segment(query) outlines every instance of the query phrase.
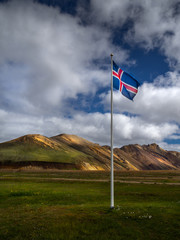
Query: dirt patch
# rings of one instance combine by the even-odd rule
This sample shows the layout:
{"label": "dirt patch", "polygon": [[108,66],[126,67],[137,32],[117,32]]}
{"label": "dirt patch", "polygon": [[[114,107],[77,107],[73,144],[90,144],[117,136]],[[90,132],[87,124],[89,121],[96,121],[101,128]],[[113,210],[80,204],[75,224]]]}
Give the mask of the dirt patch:
{"label": "dirt patch", "polygon": [[[30,176],[32,177],[21,177],[20,179],[26,180],[30,180],[45,181],[56,181],[79,182],[110,182],[110,179],[86,179],[68,178],[52,178],[45,177],[47,178],[39,177],[34,177]],[[150,181],[152,182],[144,181],[138,181],[132,180],[134,181],[122,180],[114,180],[115,183],[121,183],[138,184],[149,184],[166,185],[180,185],[180,183],[162,182],[158,182]],[[13,176],[4,176],[0,177],[1,180],[9,180],[11,179],[16,180],[17,178]]]}

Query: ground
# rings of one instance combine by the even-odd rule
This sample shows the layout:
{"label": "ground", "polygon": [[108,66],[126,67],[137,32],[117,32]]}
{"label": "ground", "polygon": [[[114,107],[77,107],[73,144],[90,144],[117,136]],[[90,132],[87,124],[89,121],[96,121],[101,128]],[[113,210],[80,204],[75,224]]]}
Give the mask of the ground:
{"label": "ground", "polygon": [[163,239],[180,239],[180,235],[179,231],[180,227],[180,172],[176,171],[155,171],[133,172],[115,172],[115,209],[110,211],[110,193],[109,172],[69,171],[24,172],[1,171],[0,174],[0,239],[36,240],[55,239],[127,239],[147,239]]}

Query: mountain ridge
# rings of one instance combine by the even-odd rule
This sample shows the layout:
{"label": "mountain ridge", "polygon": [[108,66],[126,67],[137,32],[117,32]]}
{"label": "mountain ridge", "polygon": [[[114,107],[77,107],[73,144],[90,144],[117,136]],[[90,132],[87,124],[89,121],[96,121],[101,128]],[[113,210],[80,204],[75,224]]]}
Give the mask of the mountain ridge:
{"label": "mountain ridge", "polygon": [[[94,143],[76,135],[64,134],[60,134],[52,137],[48,137],[38,134],[29,134],[0,144],[0,168],[21,168],[31,166],[36,166],[44,168],[69,169],[88,170],[110,170],[110,146],[102,146],[96,143]],[[180,168],[180,153],[175,151],[167,151],[159,147],[156,143],[145,145],[131,144],[118,148],[114,148],[114,169],[117,170],[170,170],[175,170]]]}

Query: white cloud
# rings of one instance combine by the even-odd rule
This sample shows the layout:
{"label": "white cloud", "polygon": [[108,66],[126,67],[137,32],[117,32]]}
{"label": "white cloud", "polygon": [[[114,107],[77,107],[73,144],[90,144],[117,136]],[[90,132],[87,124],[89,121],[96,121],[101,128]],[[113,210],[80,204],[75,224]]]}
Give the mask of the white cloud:
{"label": "white cloud", "polygon": [[91,0],[91,6],[92,14],[97,22],[100,23],[105,23],[112,26],[113,27],[120,27],[124,24],[128,22],[126,21],[132,20],[132,21],[136,19],[137,20],[141,17],[144,12],[144,8],[148,7],[149,4],[151,4],[151,0],[149,1],[143,0],[145,1],[137,0],[132,0],[134,1],[128,0],[124,1],[114,0],[109,1],[107,0],[101,0],[95,1],[97,0]]}
{"label": "white cloud", "polygon": [[164,53],[171,66],[173,66],[180,70],[180,47],[179,43],[180,33],[180,4],[178,0],[160,0],[156,1],[152,0],[139,0],[129,1],[131,0],[123,1],[113,0],[109,1],[107,0],[103,0],[95,1],[97,0],[92,0],[91,4],[93,15],[96,16],[96,21],[99,23],[105,23],[111,26],[116,28],[120,27],[125,23],[129,23],[129,30],[124,39],[131,44],[137,43],[148,50],[157,47]]}
{"label": "white cloud", "polygon": [[[132,24],[126,37],[132,43],[141,43],[147,50],[159,46],[172,64],[172,58],[177,61],[176,68],[180,60],[179,33],[179,14],[175,14],[175,5],[178,1],[159,0],[155,2],[150,0],[146,1],[135,0],[119,1],[115,0],[109,1],[91,0],[91,11],[89,17],[94,18],[90,25],[84,25],[79,16],[72,16],[61,12],[57,9],[51,8],[32,1],[16,1],[0,4],[0,88],[1,99],[0,104],[0,123],[1,141],[8,140],[25,134],[38,133],[49,136],[56,135],[63,132],[78,135],[102,144],[110,144],[110,114],[77,112],[70,108],[71,115],[69,119],[63,115],[66,107],[66,101],[70,97],[76,99],[79,93],[95,95],[100,86],[108,86],[110,77],[109,65],[104,65],[104,59],[109,58],[110,52],[117,52],[119,64],[122,60],[124,64],[128,62],[128,53],[119,47],[115,47],[112,43],[111,26],[116,28],[131,20]],[[180,102],[180,74],[175,71],[159,77],[152,84],[143,84],[133,103],[119,94],[114,93],[114,145],[119,146],[132,143],[145,144],[155,142],[162,144],[165,138],[172,138],[179,133],[180,115],[180,110],[177,103]],[[110,95],[102,94],[102,102],[110,107]],[[110,27],[104,28],[104,23]],[[129,111],[129,115],[122,114]]]}
{"label": "white cloud", "polygon": [[159,146],[164,149],[170,151],[176,151],[180,152],[180,144],[168,144],[165,142],[161,142],[163,143],[159,143]]}
{"label": "white cloud", "polygon": [[[5,68],[11,68],[11,72],[7,75],[1,76],[0,82],[6,81],[6,85],[10,84],[8,89],[12,88],[12,81],[17,84],[21,81],[25,86],[23,91],[18,95],[19,91],[14,92],[19,100],[28,102],[40,110],[56,106],[63,108],[63,101],[70,97],[74,98],[80,93],[87,93],[96,91],[100,84],[104,86],[108,84],[108,73],[104,70],[100,70],[92,61],[102,60],[107,57],[110,59],[109,54],[116,48],[111,44],[110,33],[96,26],[86,26],[82,24],[80,18],[59,12],[58,9],[51,8],[31,1],[11,1],[5,4],[0,4],[0,30],[1,34],[0,43],[0,57],[1,71],[5,71]],[[122,57],[120,60],[128,58],[127,52],[119,48]],[[23,69],[28,69],[28,73],[22,76]],[[16,72],[14,75],[13,68],[16,68]],[[19,67],[19,73],[17,70],[17,64]],[[12,100],[8,98],[10,105]],[[17,101],[15,96],[14,101]]]}
{"label": "white cloud", "polygon": [[[77,135],[88,139],[94,142],[99,143],[103,145],[106,144],[110,145],[110,113],[103,114],[101,113],[91,113],[87,114],[83,113],[76,113],[72,118],[58,117],[49,117],[43,118],[30,116],[24,114],[8,113],[2,110],[0,112],[1,123],[0,127],[1,133],[1,141],[10,140],[8,139],[18,137],[25,134],[38,133],[43,135],[48,136],[56,135],[62,133],[76,134]],[[132,143],[147,144],[152,142],[161,143],[163,139],[168,137],[178,132],[178,127],[176,124],[168,123],[155,124],[145,121],[138,117],[132,117],[126,116],[122,114],[114,114],[114,146],[119,147],[123,145]]]}
{"label": "white cloud", "polygon": [[[138,93],[133,102],[130,101],[120,94],[119,91],[114,91],[114,108],[115,112],[127,112],[138,115],[145,121],[147,121],[159,124],[163,122],[174,122],[180,124],[180,110],[179,106],[180,98],[180,74],[176,72],[168,72],[167,74],[159,76],[153,83],[144,83],[139,89]],[[103,94],[101,95],[104,105],[109,107],[110,97],[110,91],[107,95]]]}

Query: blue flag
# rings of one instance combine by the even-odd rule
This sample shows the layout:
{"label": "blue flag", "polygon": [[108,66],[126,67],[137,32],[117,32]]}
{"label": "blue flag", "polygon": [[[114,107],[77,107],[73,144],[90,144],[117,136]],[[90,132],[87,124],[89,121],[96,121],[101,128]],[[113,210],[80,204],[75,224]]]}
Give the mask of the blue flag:
{"label": "blue flag", "polygon": [[140,84],[133,76],[124,71],[116,65],[116,64],[113,60],[113,71],[112,76],[113,74],[113,88],[117,89],[118,90],[126,97],[131,100],[133,100],[133,99],[137,93],[138,92],[138,88]]}

